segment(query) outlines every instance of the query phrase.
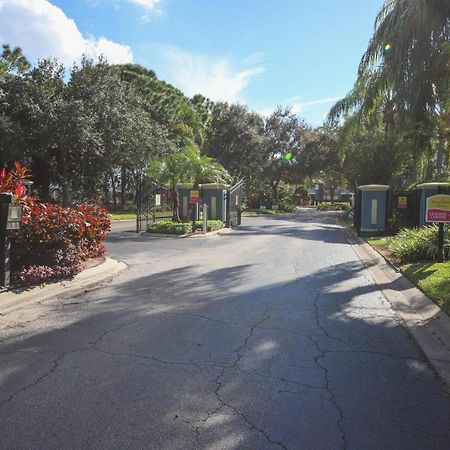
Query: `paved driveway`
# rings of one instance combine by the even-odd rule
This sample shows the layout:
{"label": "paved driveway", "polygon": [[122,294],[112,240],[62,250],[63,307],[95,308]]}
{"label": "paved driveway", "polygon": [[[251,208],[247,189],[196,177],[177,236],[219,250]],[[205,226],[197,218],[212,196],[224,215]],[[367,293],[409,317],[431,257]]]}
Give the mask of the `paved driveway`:
{"label": "paved driveway", "polygon": [[40,306],[34,319],[1,327],[0,418],[0,448],[5,449],[341,449],[444,449],[450,446],[450,402],[444,390],[412,340],[329,215],[312,211],[303,211],[297,215],[261,218],[244,218],[243,228],[231,234],[203,239],[136,237],[132,232],[118,231],[112,234],[107,247],[111,255],[126,261],[130,268],[106,287],[75,298],[60,299]]}

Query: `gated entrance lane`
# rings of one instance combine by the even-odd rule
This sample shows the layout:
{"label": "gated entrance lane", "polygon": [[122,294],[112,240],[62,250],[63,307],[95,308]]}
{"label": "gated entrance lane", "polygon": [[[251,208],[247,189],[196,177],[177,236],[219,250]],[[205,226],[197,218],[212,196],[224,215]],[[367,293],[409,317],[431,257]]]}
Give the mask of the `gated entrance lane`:
{"label": "gated entrance lane", "polygon": [[335,449],[342,448],[387,449],[446,448],[450,439],[450,402],[421,354],[330,217],[310,210],[296,215],[265,218],[245,218],[242,228],[228,235],[205,239],[159,238],[116,232],[108,244],[109,251],[127,262],[131,267],[108,287],[73,299],[63,299],[45,305],[38,320],[2,329],[2,376],[0,384],[1,448],[47,448],[258,449]]}

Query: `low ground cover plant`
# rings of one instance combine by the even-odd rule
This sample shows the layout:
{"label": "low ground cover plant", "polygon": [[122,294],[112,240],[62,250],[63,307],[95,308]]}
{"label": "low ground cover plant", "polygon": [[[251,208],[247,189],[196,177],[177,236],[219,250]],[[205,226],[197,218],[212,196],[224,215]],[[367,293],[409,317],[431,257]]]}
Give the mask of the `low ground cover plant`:
{"label": "low ground cover plant", "polygon": [[[419,228],[409,228],[400,230],[397,235],[383,239],[383,244],[396,259],[402,263],[411,263],[421,261],[437,260],[438,252],[438,226],[432,225]],[[445,256],[447,259],[450,246],[450,230],[447,226],[444,231],[444,242]]]}
{"label": "low ground cover plant", "polygon": [[[207,232],[214,231],[224,228],[224,223],[220,220],[208,220],[207,225]],[[203,223],[200,219],[200,221],[196,221],[195,226],[196,224],[196,229],[202,229],[203,227]]]}
{"label": "low ground cover plant", "polygon": [[188,233],[192,231],[192,222],[182,222],[162,221],[158,221],[160,222],[155,222],[148,225],[147,230],[150,233],[171,234],[180,235]]}
{"label": "low ground cover plant", "polygon": [[[172,234],[179,235],[186,234],[192,232],[192,221],[185,222],[159,221],[148,225],[147,231],[150,233],[168,234]],[[207,231],[215,231],[224,227],[224,223],[219,220],[208,220],[208,224]],[[195,222],[195,229],[202,229],[204,223],[200,220]]]}
{"label": "low ground cover plant", "polygon": [[345,202],[321,202],[317,207],[318,210],[327,211],[348,211],[351,209],[351,205],[349,203]]}

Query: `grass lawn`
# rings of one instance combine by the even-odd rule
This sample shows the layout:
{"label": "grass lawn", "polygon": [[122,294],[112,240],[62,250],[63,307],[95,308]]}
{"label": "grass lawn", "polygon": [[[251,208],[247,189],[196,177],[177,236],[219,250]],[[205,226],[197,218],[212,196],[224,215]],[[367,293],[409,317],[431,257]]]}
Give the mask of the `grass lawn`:
{"label": "grass lawn", "polygon": [[242,216],[248,216],[269,215],[279,214],[282,212],[273,210],[268,209],[264,210],[254,209],[247,209],[242,212]]}
{"label": "grass lawn", "polygon": [[[402,265],[400,267],[404,275],[417,286],[445,312],[450,316],[450,261],[442,263],[430,262],[422,262]],[[392,262],[399,265],[399,261],[394,261],[393,255],[388,251],[385,240],[380,237],[367,237],[366,241]]]}
{"label": "grass lawn", "polygon": [[367,242],[372,246],[377,248],[382,247],[383,247],[386,245],[384,239],[380,237],[370,237],[366,238]]}
{"label": "grass lawn", "polygon": [[111,213],[111,220],[123,220],[132,219],[136,219],[136,214],[130,213]]}
{"label": "grass lawn", "polygon": [[428,296],[433,299],[435,303],[449,315],[450,315],[450,261],[440,263],[417,263],[404,265],[402,268],[403,273],[423,291]]}

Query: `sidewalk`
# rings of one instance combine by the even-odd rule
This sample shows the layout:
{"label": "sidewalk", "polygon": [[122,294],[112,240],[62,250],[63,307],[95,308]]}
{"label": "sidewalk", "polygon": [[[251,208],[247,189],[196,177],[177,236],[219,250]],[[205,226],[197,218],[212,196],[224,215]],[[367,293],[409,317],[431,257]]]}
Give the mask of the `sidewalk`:
{"label": "sidewalk", "polygon": [[48,284],[43,287],[35,287],[31,289],[20,292],[8,291],[0,293],[0,315],[5,315],[29,305],[35,305],[50,299],[60,296],[73,296],[101,286],[102,283],[109,281],[126,268],[126,264],[110,258],[105,258],[105,261],[94,267],[86,269],[70,280]]}
{"label": "sidewalk", "polygon": [[339,225],[357,255],[372,275],[376,283],[386,298],[396,310],[404,324],[408,329],[438,375],[446,384],[450,390],[450,318],[436,304],[417,288],[404,276],[396,270],[375,250],[365,241],[357,236],[347,227]]}

